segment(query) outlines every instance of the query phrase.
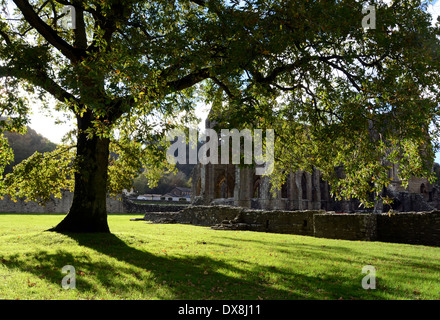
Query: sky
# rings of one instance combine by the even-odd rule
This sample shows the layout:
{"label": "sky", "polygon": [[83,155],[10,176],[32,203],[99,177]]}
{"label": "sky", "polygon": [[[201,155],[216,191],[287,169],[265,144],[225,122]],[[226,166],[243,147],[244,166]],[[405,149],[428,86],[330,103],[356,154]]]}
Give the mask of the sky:
{"label": "sky", "polygon": [[[31,116],[30,127],[54,143],[60,143],[62,138],[66,133],[74,128],[74,121],[67,121],[63,124],[56,124],[56,119],[65,119],[63,113],[54,110],[50,110],[50,118],[48,115],[48,111],[40,112],[37,104],[32,108],[33,112]],[[209,111],[208,107],[200,104],[196,109],[196,114],[201,120],[199,124],[199,128],[204,128],[204,122]],[[435,0],[429,5],[428,10],[433,16],[433,21],[435,21],[440,14],[440,0]],[[437,152],[435,161],[440,164],[440,153]]]}
{"label": "sky", "polygon": [[[30,122],[29,126],[38,133],[55,143],[60,144],[62,139],[65,134],[75,128],[75,120],[67,120],[64,113],[52,109],[48,110],[40,110],[39,104],[32,107],[32,114],[30,117]],[[197,116],[200,120],[199,127],[203,131],[206,117],[209,112],[208,106],[202,105],[197,105],[195,112]],[[58,124],[59,120],[63,122],[62,124]]]}
{"label": "sky", "polygon": [[438,0],[436,0],[432,2],[432,3],[428,8],[428,12],[430,12],[433,16],[433,21],[436,21],[437,18],[440,13],[440,1]]}

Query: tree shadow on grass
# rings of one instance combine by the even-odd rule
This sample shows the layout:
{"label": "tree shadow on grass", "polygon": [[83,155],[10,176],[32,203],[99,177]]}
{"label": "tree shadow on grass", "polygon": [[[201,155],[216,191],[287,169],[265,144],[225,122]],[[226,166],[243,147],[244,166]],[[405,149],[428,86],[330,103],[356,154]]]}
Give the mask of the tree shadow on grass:
{"label": "tree shadow on grass", "polygon": [[[152,295],[157,298],[184,299],[258,299],[258,296],[267,296],[283,298],[289,296],[287,291],[268,287],[261,283],[250,281],[244,278],[239,279],[225,274],[219,270],[226,270],[235,274],[242,274],[243,271],[223,262],[205,256],[183,257],[169,256],[165,253],[156,255],[130,246],[114,234],[66,234],[77,242],[80,246],[85,246],[114,259],[126,266],[115,270],[121,277],[134,277],[129,274],[139,272],[144,274],[139,276],[139,281],[127,281],[128,290],[138,290],[142,292],[155,291]],[[104,277],[110,287],[117,284],[108,277]],[[145,282],[141,278],[149,275]],[[138,287],[146,284],[147,288]]]}
{"label": "tree shadow on grass", "polygon": [[[43,271],[45,280],[61,285],[61,280],[65,275],[61,273],[61,268],[68,264],[76,267],[77,285],[78,292],[87,291],[87,298],[172,299],[195,300],[223,300],[234,299],[239,300],[276,299],[337,299],[341,296],[345,298],[365,298],[365,290],[362,289],[360,281],[354,281],[343,275],[307,275],[291,272],[286,268],[279,268],[260,264],[256,261],[248,261],[244,264],[235,264],[205,256],[183,256],[155,254],[131,246],[114,234],[63,234],[75,240],[79,246],[83,246],[96,251],[96,255],[87,251],[76,250],[73,254],[66,249],[51,254],[44,250],[32,253],[34,257],[24,261],[39,261],[39,266],[32,266],[15,257],[9,256],[5,266],[19,268],[41,277]],[[376,293],[371,298],[380,299],[380,294]]]}
{"label": "tree shadow on grass", "polygon": [[[336,279],[329,279],[323,286],[322,277],[318,275],[314,276],[293,273],[283,269],[258,264],[258,261],[252,262],[245,268],[205,256],[188,256],[180,257],[163,255],[156,255],[130,246],[114,234],[103,234],[90,236],[86,234],[68,234],[68,236],[76,240],[78,244],[89,248],[125,263],[150,273],[154,283],[166,288],[167,291],[172,293],[172,299],[271,299],[293,299],[338,298],[342,295],[360,296],[366,292],[361,286],[361,282],[354,282],[340,274]],[[283,286],[274,287],[271,277],[284,284]],[[125,274],[131,271],[125,269]]]}
{"label": "tree shadow on grass", "polygon": [[[387,250],[388,254],[384,252],[371,254],[368,250],[368,246],[364,244],[356,248],[349,248],[332,244],[323,243],[311,244],[298,241],[285,243],[283,242],[235,238],[227,237],[231,240],[255,243],[261,246],[286,255],[293,261],[297,255],[303,258],[319,261],[321,266],[327,265],[329,272],[321,274],[321,285],[318,290],[325,290],[331,293],[344,292],[339,289],[339,284],[347,279],[345,276],[340,277],[337,266],[345,265],[346,271],[349,264],[360,273],[364,266],[371,265],[376,269],[377,289],[372,291],[360,290],[354,290],[354,297],[385,299],[392,297],[399,299],[419,299],[425,297],[429,299],[438,299],[440,290],[439,280],[440,274],[440,259],[426,254],[418,256],[405,251],[401,253],[391,251],[392,246]],[[419,248],[423,252],[424,246],[415,246],[411,249]],[[376,244],[370,243],[375,246],[382,244],[378,241]],[[429,286],[434,293],[429,293]],[[312,283],[317,279],[311,278]],[[359,278],[359,283],[364,275]],[[390,245],[384,242],[384,246]],[[316,289],[318,286],[310,286]]]}
{"label": "tree shadow on grass", "polygon": [[[84,270],[88,270],[91,262],[88,254],[73,254],[70,252],[63,250],[58,250],[55,252],[50,253],[45,250],[40,250],[35,252],[23,254],[15,254],[2,257],[1,261],[8,269],[17,269],[23,272],[32,273],[35,277],[28,279],[28,286],[36,286],[37,289],[41,287],[41,283],[40,279],[59,284],[61,290],[61,281],[67,274],[62,273],[62,268],[67,265],[76,265],[81,264],[81,268],[75,271],[79,276],[82,290],[93,291],[93,286],[88,280],[84,278],[85,274],[86,274]],[[20,285],[20,283],[16,283],[16,285]]]}

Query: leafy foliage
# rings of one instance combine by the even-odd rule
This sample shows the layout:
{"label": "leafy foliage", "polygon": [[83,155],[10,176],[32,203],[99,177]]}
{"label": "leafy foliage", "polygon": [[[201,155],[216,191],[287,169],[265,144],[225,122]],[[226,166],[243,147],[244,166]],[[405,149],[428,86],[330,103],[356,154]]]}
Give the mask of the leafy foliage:
{"label": "leafy foliage", "polygon": [[[279,187],[289,170],[318,168],[333,187],[333,191],[337,197],[358,197],[368,206],[367,195],[372,192],[379,193],[389,182],[386,174],[390,163],[399,163],[401,180],[406,181],[411,176],[430,176],[437,135],[439,64],[439,27],[432,24],[424,2],[417,0],[396,1],[390,4],[380,1],[371,1],[376,9],[376,29],[366,30],[362,28],[364,1],[344,0],[340,1],[260,0],[239,1],[187,0],[163,1],[69,1],[15,0],[15,13],[6,14],[10,8],[4,0],[1,16],[12,20],[3,19],[0,23],[0,78],[4,87],[1,106],[11,116],[18,113],[20,121],[26,121],[27,105],[20,91],[35,95],[44,101],[48,94],[58,100],[57,108],[72,113],[85,127],[78,126],[77,139],[109,138],[120,156],[110,161],[108,189],[113,193],[128,185],[143,166],[153,182],[170,167],[165,163],[163,135],[168,129],[191,122],[194,118],[192,110],[200,97],[213,106],[213,114],[220,114],[219,125],[223,128],[272,128],[276,130],[276,167],[273,175],[274,187]],[[63,7],[68,4],[74,6],[76,29],[70,29],[64,22]],[[40,160],[54,169],[58,161],[36,155],[30,162]],[[81,167],[75,167],[77,177],[87,176]],[[335,166],[344,168],[343,177],[336,175]],[[14,174],[30,174],[24,167]],[[48,182],[43,188],[56,187]],[[67,175],[72,173],[63,166]]]}
{"label": "leafy foliage", "polygon": [[[109,167],[109,192],[115,195],[119,194],[121,192],[121,188],[130,189],[133,185],[134,180],[141,175],[147,179],[149,185],[154,187],[157,183],[164,172],[170,172],[174,170],[174,166],[167,163],[163,157],[163,153],[154,148],[144,148],[139,142],[127,141],[124,144],[119,141],[112,144],[112,151],[118,156],[111,160]],[[141,170],[145,164],[147,164],[146,168],[142,174],[141,174]],[[155,160],[153,165],[151,165],[152,159]]]}
{"label": "leafy foliage", "polygon": [[174,171],[163,175],[158,181],[156,187],[150,187],[147,180],[144,175],[140,175],[134,179],[133,184],[134,191],[140,194],[149,193],[162,195],[166,193],[171,191],[175,187],[184,187],[191,188],[191,178],[182,171],[174,172]]}
{"label": "leafy foliage", "polygon": [[3,179],[4,167],[9,164],[9,162],[13,160],[13,154],[10,148],[7,140],[2,133],[0,136],[0,189],[1,193],[0,194],[4,192],[4,184]]}
{"label": "leafy foliage", "polygon": [[[321,2],[282,1],[266,7],[260,2],[250,5],[258,12],[264,12],[266,27],[262,29],[265,54],[257,58],[246,70],[247,77],[242,78],[241,92],[230,92],[210,100],[214,102],[229,98],[228,105],[216,103],[223,119],[218,126],[274,128],[276,132],[275,154],[276,166],[273,179],[275,189],[280,188],[289,170],[310,170],[314,167],[320,169],[324,179],[330,182],[334,195],[338,198],[358,197],[365,206],[372,206],[367,196],[373,192],[378,195],[389,182],[388,171],[392,163],[399,163],[399,175],[404,184],[413,176],[425,176],[433,180],[432,167],[435,152],[438,148],[438,54],[439,50],[438,27],[432,27],[425,3],[414,1],[395,2],[389,5],[377,0],[372,3],[376,8],[377,24],[374,30],[361,30],[362,2],[349,1]],[[338,175],[336,168],[343,168],[343,175]]]}
{"label": "leafy foliage", "polygon": [[57,146],[46,138],[40,135],[34,130],[28,127],[27,126],[25,134],[9,132],[4,133],[5,138],[7,138],[14,155],[14,161],[9,164],[5,169],[5,173],[11,173],[13,166],[19,163],[30,156],[36,151],[41,153],[53,151]]}
{"label": "leafy foliage", "polygon": [[63,189],[73,191],[73,172],[72,160],[74,156],[71,151],[72,147],[65,146],[61,146],[51,152],[47,152],[43,154],[36,152],[31,156],[24,160],[14,167],[14,172],[7,174],[3,182],[5,187],[5,192],[12,196],[13,201],[21,197],[38,202],[39,204],[43,204],[50,200],[52,194],[56,197],[61,198]]}

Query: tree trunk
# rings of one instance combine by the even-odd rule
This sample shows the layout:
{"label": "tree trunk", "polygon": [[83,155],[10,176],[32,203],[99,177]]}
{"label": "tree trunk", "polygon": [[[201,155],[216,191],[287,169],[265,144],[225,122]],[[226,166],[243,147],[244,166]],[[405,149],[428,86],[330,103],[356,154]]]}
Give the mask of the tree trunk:
{"label": "tree trunk", "polygon": [[77,147],[75,179],[75,187],[72,205],[67,215],[52,231],[62,232],[85,233],[83,232],[97,233],[99,232],[106,233],[110,232],[107,221],[107,211],[106,207],[109,147],[109,139],[96,136],[88,137],[88,132],[84,131],[92,126],[93,117],[90,112],[85,112],[82,117],[77,117],[78,124]]}

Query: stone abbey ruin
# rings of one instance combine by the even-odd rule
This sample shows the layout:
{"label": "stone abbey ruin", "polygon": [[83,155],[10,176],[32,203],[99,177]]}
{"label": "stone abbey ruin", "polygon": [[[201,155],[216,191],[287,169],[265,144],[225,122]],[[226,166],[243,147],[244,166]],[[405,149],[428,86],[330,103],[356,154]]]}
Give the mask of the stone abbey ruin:
{"label": "stone abbey ruin", "polygon": [[[162,214],[151,212],[145,214],[145,220],[166,223],[187,223],[211,227],[218,230],[244,230],[283,233],[347,240],[376,241],[440,246],[440,198],[439,189],[424,178],[412,178],[408,183],[408,187],[404,188],[398,177],[398,164],[394,164],[389,171],[390,185],[382,191],[382,195],[393,199],[391,206],[377,200],[375,208],[367,209],[360,208],[358,200],[347,200],[337,201],[331,196],[329,183],[324,181],[319,170],[315,169],[311,172],[297,171],[289,174],[283,186],[273,195],[269,177],[256,175],[255,169],[232,164],[199,164],[193,169],[192,184],[192,206],[177,212]],[[206,121],[206,128],[213,126],[210,121]],[[342,175],[342,169],[337,172]]]}
{"label": "stone abbey ruin", "polygon": [[[193,173],[192,198],[192,203],[199,205],[228,205],[254,209],[275,210],[321,210],[341,212],[367,212],[375,209],[360,209],[358,200],[348,200],[336,201],[331,197],[329,184],[321,178],[320,171],[315,169],[312,173],[301,171],[297,171],[289,174],[286,182],[274,197],[272,193],[269,178],[256,175],[254,170],[250,168],[241,168],[236,165],[210,164],[204,165],[198,164]],[[375,212],[387,212],[391,209],[398,212],[419,211],[427,211],[440,209],[439,190],[424,178],[412,178],[406,189],[402,187],[401,182],[397,177],[397,164],[388,172],[393,181],[383,192],[394,200],[392,206],[386,205],[379,201]]]}
{"label": "stone abbey ruin", "polygon": [[[315,169],[311,173],[303,171],[291,172],[281,189],[274,196],[271,190],[270,177],[257,175],[254,169],[232,164],[199,164],[194,169],[192,179],[192,203],[198,205],[227,205],[252,209],[275,210],[320,210],[350,213],[357,212],[387,212],[391,210],[400,212],[419,211],[428,211],[440,209],[440,191],[425,178],[413,178],[409,181],[407,189],[403,187],[398,177],[398,164],[394,164],[388,173],[391,183],[381,194],[393,199],[393,203],[390,207],[378,200],[375,209],[367,209],[359,208],[359,201],[351,200],[335,201],[330,194],[330,187],[328,182],[324,181],[319,170]],[[217,122],[206,120],[205,128],[213,128]],[[337,173],[342,175],[342,169]]]}

